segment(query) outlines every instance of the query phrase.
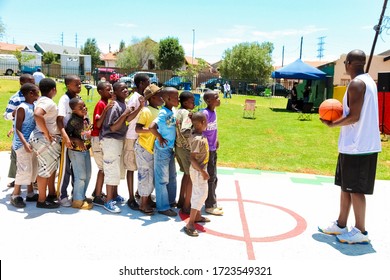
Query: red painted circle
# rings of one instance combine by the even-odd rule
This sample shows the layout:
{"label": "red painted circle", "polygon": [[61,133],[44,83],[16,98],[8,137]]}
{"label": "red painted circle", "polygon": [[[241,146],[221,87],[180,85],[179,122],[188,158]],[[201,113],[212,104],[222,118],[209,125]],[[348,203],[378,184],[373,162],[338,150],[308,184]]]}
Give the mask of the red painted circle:
{"label": "red painted circle", "polygon": [[[299,235],[305,231],[307,227],[307,224],[304,218],[292,211],[286,208],[279,206],[262,202],[250,200],[242,200],[243,202],[259,204],[275,208],[287,213],[291,216],[296,220],[297,224],[293,229],[285,233],[277,235],[264,237],[250,237],[251,242],[273,242],[282,240],[294,237]],[[210,229],[196,223],[196,230],[207,233],[212,235],[234,240],[243,241],[247,241],[243,236],[239,236],[218,232]],[[180,210],[180,217],[183,221],[187,219],[189,215],[183,215]],[[237,199],[217,199],[220,201],[237,201]]]}

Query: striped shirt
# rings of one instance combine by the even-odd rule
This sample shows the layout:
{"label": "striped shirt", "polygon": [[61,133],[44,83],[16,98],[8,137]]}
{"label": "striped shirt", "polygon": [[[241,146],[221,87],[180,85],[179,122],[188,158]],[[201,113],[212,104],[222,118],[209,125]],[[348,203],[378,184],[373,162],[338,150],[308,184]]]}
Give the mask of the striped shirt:
{"label": "striped shirt", "polygon": [[21,103],[25,101],[25,98],[20,90],[17,92],[12,96],[11,97],[6,108],[6,110],[4,114],[3,115],[5,120],[13,120],[14,118],[12,115],[12,114]]}

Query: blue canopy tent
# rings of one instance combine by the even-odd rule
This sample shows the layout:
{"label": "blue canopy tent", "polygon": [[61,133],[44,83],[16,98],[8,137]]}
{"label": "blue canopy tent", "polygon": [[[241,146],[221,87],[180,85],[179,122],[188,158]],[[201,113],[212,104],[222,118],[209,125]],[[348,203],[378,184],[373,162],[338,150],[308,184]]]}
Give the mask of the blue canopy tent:
{"label": "blue canopy tent", "polygon": [[272,78],[276,79],[280,78],[289,79],[314,80],[323,79],[326,77],[326,73],[320,70],[305,63],[300,59],[298,59],[292,63],[273,72],[272,73]]}
{"label": "blue canopy tent", "polygon": [[[272,72],[272,78],[277,79],[287,79],[308,80],[321,80],[325,79],[327,74],[324,72],[303,62],[301,59],[297,59],[297,60],[290,64],[286,66]],[[325,96],[322,93],[321,96]]]}

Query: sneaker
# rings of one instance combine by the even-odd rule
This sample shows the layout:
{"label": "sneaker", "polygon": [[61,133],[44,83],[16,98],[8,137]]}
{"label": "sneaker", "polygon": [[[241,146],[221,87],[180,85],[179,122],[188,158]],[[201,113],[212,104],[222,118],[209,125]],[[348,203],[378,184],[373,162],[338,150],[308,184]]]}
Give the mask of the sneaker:
{"label": "sneaker", "polygon": [[135,200],[131,200],[130,202],[130,198],[127,202],[128,207],[133,210],[139,210],[139,205]]}
{"label": "sneaker", "polygon": [[51,194],[47,195],[46,200],[46,201],[51,202],[59,201],[58,200],[58,199],[56,195],[49,195]]}
{"label": "sneaker", "polygon": [[353,244],[369,244],[370,242],[369,238],[368,237],[368,233],[364,234],[358,229],[356,227],[352,227],[351,231],[336,236],[337,240],[342,243]]}
{"label": "sneaker", "polygon": [[65,198],[60,199],[59,204],[60,202],[61,206],[66,207],[70,207],[72,204],[70,200],[69,201],[68,197],[63,197]]}
{"label": "sneaker", "polygon": [[121,211],[119,207],[115,205],[117,203],[113,200],[111,200],[107,202],[104,205],[104,209],[105,209],[110,212],[115,213],[120,213]]}
{"label": "sneaker", "polygon": [[205,212],[209,214],[219,216],[223,215],[224,212],[217,207],[214,207],[210,208],[205,208]]}
{"label": "sneaker", "polygon": [[17,208],[24,208],[26,205],[22,197],[20,196],[18,196],[14,198],[11,197],[11,201],[10,199],[11,204]]}
{"label": "sneaker", "polygon": [[124,204],[125,202],[125,200],[122,196],[118,195],[113,199],[116,203],[120,204]]}
{"label": "sneaker", "polygon": [[94,205],[103,207],[106,201],[106,199],[102,196],[95,196],[93,200],[93,203]]}
{"label": "sneaker", "polygon": [[38,201],[38,198],[39,196],[36,192],[34,195],[30,197],[31,196],[26,196],[26,202],[34,202]]}
{"label": "sneaker", "polygon": [[321,228],[319,226],[318,229],[319,231],[325,234],[332,235],[337,235],[344,234],[348,232],[348,228],[347,227],[341,228],[338,226],[337,221],[333,221],[329,226]]}
{"label": "sneaker", "polygon": [[89,202],[86,200],[73,200],[72,204],[72,208],[80,209],[85,210],[89,210],[93,208],[93,204]]}
{"label": "sneaker", "polygon": [[61,204],[57,202],[53,202],[47,201],[41,202],[37,201],[36,206],[38,208],[42,208],[51,209],[58,208],[60,205]]}

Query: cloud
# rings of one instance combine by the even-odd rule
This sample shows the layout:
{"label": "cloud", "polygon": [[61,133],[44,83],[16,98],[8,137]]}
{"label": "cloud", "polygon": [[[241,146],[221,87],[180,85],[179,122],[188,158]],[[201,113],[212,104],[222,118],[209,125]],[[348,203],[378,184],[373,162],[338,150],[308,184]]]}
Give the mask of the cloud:
{"label": "cloud", "polygon": [[306,35],[319,32],[321,31],[328,30],[325,28],[319,28],[315,26],[307,26],[301,29],[294,29],[276,30],[268,32],[269,31],[253,31],[252,34],[257,37],[263,37],[269,40],[270,39],[276,39],[280,37],[291,36],[299,36]]}

